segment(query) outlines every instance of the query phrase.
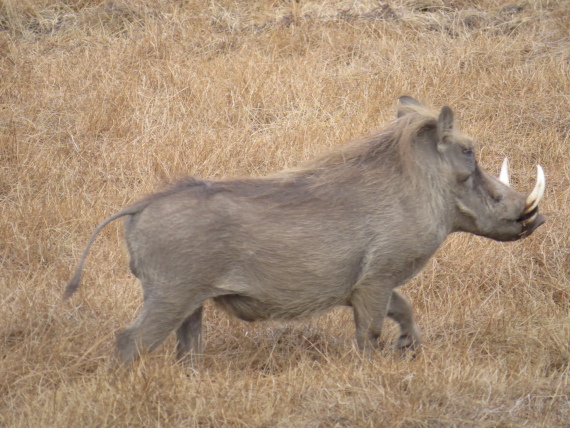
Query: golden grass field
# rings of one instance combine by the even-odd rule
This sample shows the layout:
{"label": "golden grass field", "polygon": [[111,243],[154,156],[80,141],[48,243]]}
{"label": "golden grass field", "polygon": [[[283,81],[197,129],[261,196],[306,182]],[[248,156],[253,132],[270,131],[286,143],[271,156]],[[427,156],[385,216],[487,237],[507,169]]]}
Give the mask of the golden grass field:
{"label": "golden grass field", "polygon": [[[0,427],[448,427],[570,427],[570,2],[549,0],[349,0],[163,1],[143,0],[1,0],[0,15]],[[94,226],[115,211],[187,174],[208,178],[261,175],[295,165],[321,151],[377,129],[394,117],[397,97],[407,93],[435,106],[450,105],[459,117],[463,131],[477,138],[480,165],[497,175],[504,156],[510,156],[512,186],[527,193],[534,186],[536,163],[544,166],[548,186],[540,209],[548,222],[526,240],[506,244],[459,233],[449,238],[423,272],[401,290],[412,302],[425,342],[415,359],[403,358],[391,346],[396,336],[396,326],[386,322],[381,349],[372,359],[362,358],[355,348],[352,313],[344,307],[311,319],[287,323],[243,323],[208,305],[204,319],[205,361],[197,370],[175,362],[173,338],[125,371],[114,370],[114,334],[129,325],[142,305],[140,286],[129,271],[120,221],[105,229],[91,250],[79,292],[65,303],[60,299]]]}

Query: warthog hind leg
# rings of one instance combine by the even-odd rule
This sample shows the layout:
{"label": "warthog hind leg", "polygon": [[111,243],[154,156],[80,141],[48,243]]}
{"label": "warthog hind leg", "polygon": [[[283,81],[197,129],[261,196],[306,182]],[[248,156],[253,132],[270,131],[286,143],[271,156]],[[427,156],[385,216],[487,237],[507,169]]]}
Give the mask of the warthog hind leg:
{"label": "warthog hind leg", "polygon": [[[130,327],[116,335],[117,355],[121,362],[127,365],[135,359],[144,351],[152,351],[162,343],[172,331],[177,330],[178,346],[178,354],[186,354],[188,350],[199,350],[199,340],[201,325],[201,308],[204,301],[217,293],[204,289],[200,290],[190,285],[177,285],[170,287],[163,287],[163,290],[176,290],[176,293],[159,292],[145,296],[143,307],[140,314]],[[182,289],[192,291],[192,293],[175,295]],[[143,287],[143,289],[152,289],[152,287]]]}
{"label": "warthog hind leg", "polygon": [[413,312],[411,307],[404,297],[395,291],[392,292],[388,309],[387,316],[391,318],[400,325],[400,335],[396,343],[396,347],[399,349],[409,349],[414,350],[420,345],[421,339],[418,329],[413,316]]}
{"label": "warthog hind leg", "polygon": [[177,351],[178,359],[183,360],[190,360],[196,363],[200,362],[202,354],[202,339],[201,335],[202,327],[202,320],[203,306],[200,306],[194,313],[188,316],[176,331],[177,341]]}
{"label": "warthog hind leg", "polygon": [[167,319],[162,313],[160,316],[155,312],[151,311],[147,311],[143,311],[131,326],[116,335],[117,356],[124,365],[128,365],[134,360],[144,351],[151,351],[158,347],[175,328],[180,321],[179,317],[169,316]]}

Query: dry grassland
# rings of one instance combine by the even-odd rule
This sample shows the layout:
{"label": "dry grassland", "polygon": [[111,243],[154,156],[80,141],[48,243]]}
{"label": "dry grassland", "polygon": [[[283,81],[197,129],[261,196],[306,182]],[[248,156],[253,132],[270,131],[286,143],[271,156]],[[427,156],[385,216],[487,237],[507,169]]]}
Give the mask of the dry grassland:
{"label": "dry grassland", "polygon": [[[0,427],[200,426],[277,427],[569,426],[570,422],[570,7],[568,2],[549,0],[483,0],[303,1],[1,0],[0,15]],[[389,322],[382,337],[383,349],[372,360],[362,359],[354,347],[352,313],[342,308],[310,320],[292,323],[243,323],[208,305],[205,317],[205,362],[199,372],[174,362],[173,338],[125,372],[113,372],[114,334],[133,320],[141,306],[140,286],[128,270],[120,222],[105,229],[91,251],[80,292],[66,303],[60,298],[93,227],[112,212],[188,173],[207,178],[263,174],[294,165],[329,147],[379,128],[394,115],[395,99],[406,93],[438,107],[448,103],[459,114],[463,130],[477,137],[479,163],[496,174],[504,156],[510,156],[513,187],[528,192],[534,184],[535,164],[540,163],[547,173],[547,191],[540,210],[549,221],[528,239],[508,245],[466,235],[451,236],[420,276],[401,290],[411,299],[426,343],[416,359],[402,359],[391,347],[396,328]]]}

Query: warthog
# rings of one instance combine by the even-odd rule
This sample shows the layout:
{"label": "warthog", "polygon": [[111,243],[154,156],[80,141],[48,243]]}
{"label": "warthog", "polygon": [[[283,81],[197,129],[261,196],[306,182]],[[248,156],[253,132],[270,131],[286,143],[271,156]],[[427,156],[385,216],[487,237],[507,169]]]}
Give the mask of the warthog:
{"label": "warthog", "polygon": [[473,140],[455,130],[452,110],[445,105],[438,115],[410,97],[400,97],[397,118],[383,130],[337,148],[299,167],[264,177],[217,181],[189,178],[160,193],[152,195],[108,217],[94,230],[64,297],[68,298],[77,290],[88,249],[101,229],[115,219],[125,216],[126,239],[132,273],[141,280],[144,296],[142,312],[131,326],[117,335],[117,354],[124,363],[132,361],[141,350],[153,350],[175,329],[177,337],[177,351],[181,358],[201,353],[202,306],[209,298],[242,320],[291,319],[317,313],[340,304],[353,308],[358,348],[366,351],[376,349],[384,318],[388,316],[398,323],[401,331],[397,344],[398,348],[415,348],[421,342],[410,305],[395,289],[415,276],[451,232],[465,231],[500,241],[513,241],[528,236],[546,220],[538,212],[538,204],[545,190],[544,175],[539,165],[536,187],[529,196],[509,188],[506,159],[499,180],[480,168],[475,158]]}

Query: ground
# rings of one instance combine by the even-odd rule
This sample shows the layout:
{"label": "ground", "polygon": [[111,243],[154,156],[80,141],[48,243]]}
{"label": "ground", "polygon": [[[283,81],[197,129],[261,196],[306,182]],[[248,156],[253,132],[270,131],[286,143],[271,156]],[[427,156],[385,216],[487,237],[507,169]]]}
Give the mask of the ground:
{"label": "ground", "polygon": [[[0,9],[0,425],[9,427],[116,426],[370,427],[387,426],[567,426],[570,419],[570,150],[570,5],[563,1],[484,0],[302,1],[3,0]],[[415,358],[403,357],[390,347],[398,331],[389,323],[381,337],[382,349],[370,360],[355,350],[352,312],[341,308],[314,318],[290,323],[243,323],[208,305],[205,316],[205,360],[198,369],[175,363],[173,339],[126,371],[116,371],[113,358],[114,334],[132,322],[141,306],[140,286],[129,271],[120,222],[105,229],[91,250],[79,293],[65,303],[60,300],[90,233],[101,220],[131,202],[189,174],[207,178],[258,176],[295,165],[326,149],[378,129],[394,116],[397,96],[410,94],[437,108],[448,104],[458,114],[462,130],[476,138],[479,163],[496,175],[505,156],[510,158],[512,186],[527,193],[533,186],[537,163],[546,171],[547,187],[541,210],[548,222],[526,240],[506,244],[461,234],[451,236],[420,275],[400,290],[411,300],[425,343]]]}

